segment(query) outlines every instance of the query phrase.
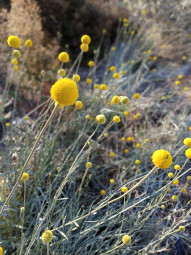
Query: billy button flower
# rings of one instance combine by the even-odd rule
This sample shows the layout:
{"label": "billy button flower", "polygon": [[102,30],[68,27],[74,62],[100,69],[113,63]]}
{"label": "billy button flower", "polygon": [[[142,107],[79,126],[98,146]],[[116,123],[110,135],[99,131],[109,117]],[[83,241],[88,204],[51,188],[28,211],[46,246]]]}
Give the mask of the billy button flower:
{"label": "billy button flower", "polygon": [[96,121],[100,124],[104,124],[106,121],[105,115],[101,114],[96,116]]}
{"label": "billy button flower", "polygon": [[129,102],[129,98],[125,96],[123,96],[120,98],[120,102],[123,104],[128,104]]}
{"label": "billy button flower", "polygon": [[41,238],[44,243],[48,243],[52,241],[53,237],[53,232],[51,230],[48,230],[44,231],[41,237]]}
{"label": "billy button flower", "polygon": [[123,116],[128,116],[129,114],[128,110],[127,112],[126,110],[123,114],[125,115]]}
{"label": "billy button flower", "polygon": [[168,172],[168,177],[170,178],[174,178],[174,174],[170,172],[169,174]]}
{"label": "billy button flower", "polygon": [[172,164],[172,157],[170,153],[168,151],[161,149],[162,150],[158,150],[154,152],[152,156],[152,160],[155,166],[161,169],[165,169],[170,167]]}
{"label": "billy button flower", "polygon": [[174,185],[178,185],[179,184],[179,180],[177,178],[173,183]]}
{"label": "billy button flower", "polygon": [[119,79],[120,77],[119,73],[114,73],[113,76],[114,79]]}
{"label": "billy button flower", "polygon": [[59,75],[63,77],[64,77],[66,73],[64,69],[59,69],[58,72]]}
{"label": "billy button flower", "polygon": [[103,197],[106,193],[106,191],[105,190],[101,190],[100,193]]}
{"label": "billy button flower", "polygon": [[125,149],[124,152],[125,153],[127,154],[129,151],[129,149]]}
{"label": "billy button flower", "polygon": [[112,51],[115,51],[116,49],[113,45],[111,48]]}
{"label": "billy button flower", "polygon": [[86,165],[87,170],[88,169],[92,167],[92,163],[91,162],[87,162]]}
{"label": "billy button flower", "polygon": [[107,85],[105,84],[101,84],[100,87],[100,89],[104,91],[107,90]]}
{"label": "billy button flower", "polygon": [[12,59],[11,63],[13,64],[11,65],[18,65],[18,61],[16,59]]}
{"label": "billy button flower", "polygon": [[94,67],[94,62],[93,61],[89,61],[88,64],[89,67]]}
{"label": "billy button flower", "polygon": [[88,44],[81,44],[80,47],[81,51],[86,52],[87,52],[89,48]]}
{"label": "billy button flower", "polygon": [[78,91],[77,84],[72,80],[68,78],[64,79],[61,79],[54,84],[51,89],[50,92],[52,98],[55,102],[55,103],[59,105],[59,108],[61,108],[65,105],[66,106],[73,105],[76,101],[78,97]]}
{"label": "billy button flower", "polygon": [[65,52],[61,52],[58,57],[59,60],[63,63],[67,63],[69,60],[69,55]]}
{"label": "billy button flower", "polygon": [[120,121],[120,117],[116,115],[116,116],[113,117],[113,121],[116,123],[119,123]]}
{"label": "billy button flower", "polygon": [[173,195],[172,198],[173,201],[177,201],[178,199],[179,198],[175,195]]}
{"label": "billy button flower", "polygon": [[179,231],[184,232],[185,231],[185,227],[183,226],[179,226]]}
{"label": "billy button flower", "polygon": [[80,81],[80,75],[76,74],[73,75],[73,80],[76,82]]}
{"label": "billy button flower", "polygon": [[75,107],[78,111],[79,110],[83,107],[83,103],[80,101],[76,101],[75,103]]}
{"label": "billy button flower", "polygon": [[29,179],[29,174],[25,172],[22,174],[21,180],[25,182],[26,181]]}
{"label": "billy button flower", "polygon": [[191,138],[185,138],[183,141],[183,143],[187,146],[191,147]]}
{"label": "billy button flower", "polygon": [[8,45],[14,48],[19,48],[21,43],[19,38],[16,36],[11,35],[11,36],[8,37],[7,41]]}
{"label": "billy button flower", "polygon": [[111,72],[113,72],[117,69],[116,68],[115,66],[111,66],[110,69]]}
{"label": "billy button flower", "polygon": [[29,39],[25,41],[25,45],[28,47],[32,47],[33,45],[33,44],[32,40]]}
{"label": "billy button flower", "polygon": [[117,105],[120,101],[119,97],[118,96],[114,96],[111,101],[111,103]]}
{"label": "billy button flower", "polygon": [[125,193],[129,190],[128,189],[125,185],[124,188],[123,186],[121,190],[124,194]]}
{"label": "billy button flower", "polygon": [[138,165],[142,162],[139,160],[135,160],[135,164]]}
{"label": "billy button flower", "polygon": [[94,84],[94,89],[100,89],[100,85],[98,84]]}
{"label": "billy button flower", "polygon": [[190,160],[191,158],[191,148],[190,148],[186,150],[185,152],[186,158],[187,156]]}
{"label": "billy button flower", "polygon": [[114,184],[115,180],[114,182],[114,179],[110,179],[110,183],[113,184]]}
{"label": "billy button flower", "polygon": [[127,137],[127,141],[130,142],[134,141],[134,137],[129,137],[131,136]]}
{"label": "billy button flower", "polygon": [[176,170],[180,170],[181,169],[180,165],[175,165],[174,168]]}
{"label": "billy button flower", "polygon": [[82,45],[83,44],[90,44],[91,40],[90,36],[86,35],[83,35],[81,38]]}
{"label": "billy button flower", "polygon": [[129,235],[125,235],[122,237],[122,241],[124,245],[128,245],[131,244],[131,237]]}
{"label": "billy button flower", "polygon": [[121,137],[121,141],[124,142],[126,141],[126,138],[125,137]]}
{"label": "billy button flower", "polygon": [[14,68],[15,71],[19,71],[19,68],[16,64]]}
{"label": "billy button flower", "polygon": [[87,77],[86,82],[87,84],[91,85],[92,81],[92,79],[88,78]]}
{"label": "billy button flower", "polygon": [[134,99],[140,99],[140,97],[141,97],[139,93],[136,93],[133,95]]}
{"label": "billy button flower", "polygon": [[115,153],[114,152],[110,152],[109,156],[112,158],[114,158],[115,157]]}
{"label": "billy button flower", "polygon": [[174,85],[178,85],[176,86],[180,85],[181,82],[178,80],[177,79],[174,83],[176,84]]}
{"label": "billy button flower", "polygon": [[19,50],[14,50],[13,52],[13,56],[16,58],[20,58],[21,56],[21,54]]}

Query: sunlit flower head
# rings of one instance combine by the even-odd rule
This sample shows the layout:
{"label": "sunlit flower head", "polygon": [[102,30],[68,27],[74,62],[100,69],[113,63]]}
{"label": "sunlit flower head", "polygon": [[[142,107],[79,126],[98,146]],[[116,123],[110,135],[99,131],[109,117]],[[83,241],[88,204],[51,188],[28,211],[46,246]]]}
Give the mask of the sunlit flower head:
{"label": "sunlit flower head", "polygon": [[122,237],[122,241],[124,245],[128,245],[131,244],[131,237],[129,235],[125,235]]}
{"label": "sunlit flower head", "polygon": [[91,40],[90,36],[86,35],[83,35],[81,38],[82,45],[83,44],[90,44]]}
{"label": "sunlit flower head", "polygon": [[29,178],[29,174],[25,172],[22,174],[21,180],[23,181],[27,181]]}
{"label": "sunlit flower head", "polygon": [[120,101],[118,96],[114,96],[111,101],[111,103],[116,105],[116,104],[120,103],[118,102]]}
{"label": "sunlit flower head", "polygon": [[140,99],[140,97],[141,97],[139,93],[136,93],[133,95],[134,99]]}
{"label": "sunlit flower head", "polygon": [[80,47],[81,51],[86,52],[87,52],[89,48],[88,44],[81,44]]}
{"label": "sunlit flower head", "polygon": [[101,190],[100,193],[103,197],[106,193],[106,191],[105,190]]}
{"label": "sunlit flower head", "polygon": [[113,72],[117,69],[116,68],[115,66],[111,66],[110,69],[111,72]]}
{"label": "sunlit flower head", "polygon": [[33,44],[32,40],[28,39],[27,41],[26,39],[25,45],[28,47],[32,47],[33,45]]}
{"label": "sunlit flower head", "polygon": [[11,36],[8,37],[7,41],[9,46],[16,48],[19,48],[21,43],[19,38],[16,36],[11,35]]}
{"label": "sunlit flower head", "polygon": [[154,152],[152,156],[152,160],[155,166],[159,167],[157,168],[165,169],[170,167],[172,163],[172,157],[170,153],[168,151],[161,149],[162,150],[158,150]]}
{"label": "sunlit flower head", "polygon": [[94,67],[94,62],[93,61],[89,61],[88,64],[89,67]]}
{"label": "sunlit flower head", "polygon": [[120,74],[118,73],[114,73],[113,76],[114,79],[119,79],[120,78]]}
{"label": "sunlit flower head", "polygon": [[53,232],[51,230],[48,230],[44,231],[41,237],[43,242],[46,243],[48,243],[52,241],[53,237]]}
{"label": "sunlit flower head", "polygon": [[185,138],[183,141],[183,143],[187,146],[191,147],[191,138]]}
{"label": "sunlit flower head", "polygon": [[113,121],[116,123],[119,123],[120,121],[120,117],[116,115],[116,116],[113,117]]}
{"label": "sunlit flower head", "polygon": [[16,58],[20,58],[21,56],[21,54],[19,50],[14,50],[13,52],[13,56]]}
{"label": "sunlit flower head", "polygon": [[92,79],[88,78],[87,77],[86,82],[87,84],[91,85],[92,81]]}
{"label": "sunlit flower head", "polygon": [[64,52],[61,52],[58,57],[59,60],[63,63],[67,63],[69,61],[69,57],[68,53]]}
{"label": "sunlit flower head", "polygon": [[100,124],[104,124],[106,121],[105,115],[101,114],[96,116],[96,121]]}
{"label": "sunlit flower head", "polygon": [[109,156],[112,158],[114,158],[115,157],[115,153],[114,152],[110,152]]}
{"label": "sunlit flower head", "polygon": [[104,91],[107,90],[107,85],[105,84],[101,84],[100,87],[100,89]]}
{"label": "sunlit flower head", "polygon": [[78,111],[79,110],[83,107],[83,103],[80,101],[76,101],[75,103],[75,107]]}
{"label": "sunlit flower head", "polygon": [[59,75],[63,77],[64,77],[66,73],[64,69],[59,69],[58,72]]}

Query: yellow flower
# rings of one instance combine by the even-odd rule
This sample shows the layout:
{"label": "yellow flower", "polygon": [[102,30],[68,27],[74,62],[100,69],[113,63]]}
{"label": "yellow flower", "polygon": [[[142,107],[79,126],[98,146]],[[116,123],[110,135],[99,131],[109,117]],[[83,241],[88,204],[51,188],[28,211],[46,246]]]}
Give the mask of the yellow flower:
{"label": "yellow flower", "polygon": [[161,209],[165,209],[165,205],[161,205]]}
{"label": "yellow flower", "polygon": [[29,116],[25,116],[25,120],[29,120],[31,118]]}
{"label": "yellow flower", "polygon": [[91,168],[92,167],[92,163],[91,162],[87,162],[86,164],[86,168]]}
{"label": "yellow flower", "polygon": [[179,231],[184,232],[185,231],[185,227],[183,226],[179,226]]}
{"label": "yellow flower", "polygon": [[156,166],[162,169],[165,169],[170,167],[172,163],[172,157],[170,153],[168,151],[161,149],[162,150],[158,150],[154,152],[152,156],[152,160],[155,166]]}
{"label": "yellow flower", "polygon": [[3,255],[4,254],[4,250],[2,246],[0,246],[0,255]]}
{"label": "yellow flower", "polygon": [[125,96],[123,96],[120,98],[120,102],[123,104],[128,104],[129,102],[129,98]]}
{"label": "yellow flower", "polygon": [[179,74],[178,79],[182,79],[183,77],[184,76],[180,75]]}
{"label": "yellow flower", "polygon": [[113,72],[117,69],[116,68],[115,66],[111,66],[110,69],[111,72]]}
{"label": "yellow flower", "polygon": [[11,65],[16,65],[14,64],[18,65],[18,61],[16,59],[12,59],[11,63],[13,64]]}
{"label": "yellow flower", "polygon": [[86,115],[86,119],[90,120],[88,119],[90,119],[90,115]]}
{"label": "yellow flower", "polygon": [[179,198],[175,195],[173,195],[172,198],[173,201],[177,201],[178,199]]}
{"label": "yellow flower", "polygon": [[76,82],[80,81],[80,76],[78,74],[74,74],[73,76],[73,80]]}
{"label": "yellow flower", "polygon": [[126,23],[128,22],[128,19],[127,18],[123,18],[123,22]]}
{"label": "yellow flower", "polygon": [[104,136],[107,137],[110,135],[108,133],[104,133]]}
{"label": "yellow flower", "polygon": [[187,146],[191,147],[191,138],[185,138],[183,141],[183,143]]}
{"label": "yellow flower", "polygon": [[89,61],[88,64],[89,67],[94,67],[94,62],[93,61]]}
{"label": "yellow flower", "polygon": [[80,47],[81,51],[86,52],[87,52],[89,48],[88,44],[81,44]]}
{"label": "yellow flower", "polygon": [[184,193],[187,191],[186,188],[182,188],[181,192],[182,191]]}
{"label": "yellow flower", "polygon": [[142,144],[138,143],[136,145],[137,148],[140,148]]}
{"label": "yellow flower", "polygon": [[141,161],[140,160],[136,160],[135,163],[137,165],[141,163]]}
{"label": "yellow flower", "polygon": [[111,48],[112,51],[115,51],[116,49],[113,45]]}
{"label": "yellow flower", "polygon": [[132,142],[134,139],[134,137],[127,137],[127,141]]}
{"label": "yellow flower", "polygon": [[92,83],[92,79],[88,78],[86,79],[86,83],[90,85]]}
{"label": "yellow flower", "polygon": [[185,151],[185,155],[190,159],[191,159],[191,148],[190,148]]}
{"label": "yellow flower", "polygon": [[114,96],[111,101],[111,103],[116,105],[116,104],[120,103],[118,102],[120,101],[118,96]]}
{"label": "yellow flower", "polygon": [[104,115],[102,114],[96,116],[96,121],[100,124],[104,124],[106,121],[106,119]]}
{"label": "yellow flower", "polygon": [[15,58],[20,58],[21,56],[21,54],[19,50],[14,50],[13,55]]}
{"label": "yellow flower", "polygon": [[176,170],[180,170],[181,166],[180,168],[180,165],[175,165],[174,168]]}
{"label": "yellow flower", "polygon": [[119,123],[120,121],[120,117],[116,115],[116,116],[113,117],[113,121],[116,123]]}
{"label": "yellow flower", "polygon": [[140,99],[140,97],[141,97],[139,93],[136,93],[133,95],[134,99]]}
{"label": "yellow flower", "polygon": [[149,141],[149,139],[145,139],[145,143],[148,143]]}
{"label": "yellow flower", "polygon": [[176,80],[175,83],[175,85],[180,85],[181,82],[178,80]]}
{"label": "yellow flower", "polygon": [[123,244],[128,245],[131,243],[131,237],[128,235],[124,235],[122,238],[122,240]]}
{"label": "yellow flower", "polygon": [[191,176],[187,176],[187,181],[191,181]]}
{"label": "yellow flower", "polygon": [[90,44],[91,40],[90,36],[86,35],[83,35],[81,38],[82,45],[83,44]]}
{"label": "yellow flower", "polygon": [[29,39],[27,41],[26,39],[25,45],[28,47],[32,47],[33,46],[33,42]]}
{"label": "yellow flower", "polygon": [[96,84],[94,84],[94,89],[100,89],[100,85]]}
{"label": "yellow flower", "polygon": [[129,151],[130,150],[126,149],[123,151],[127,154]]}
{"label": "yellow flower", "polygon": [[83,107],[83,103],[80,101],[76,101],[75,103],[75,107],[78,111],[79,110]]}
{"label": "yellow flower", "polygon": [[101,84],[100,87],[101,90],[107,90],[107,85],[105,84]]}
{"label": "yellow flower", "polygon": [[124,194],[125,193],[129,190],[128,189],[125,185],[124,188],[123,186],[121,190]]}
{"label": "yellow flower", "polygon": [[114,158],[115,157],[115,153],[114,152],[110,152],[109,156],[112,158]]}
{"label": "yellow flower", "polygon": [[16,64],[14,68],[16,72],[17,70],[18,72],[19,68]]}
{"label": "yellow flower", "polygon": [[27,181],[29,178],[29,174],[25,172],[25,173],[22,174],[21,180],[23,181]]}
{"label": "yellow flower", "polygon": [[105,190],[101,190],[100,193],[103,197],[106,193],[106,191]]}
{"label": "yellow flower", "polygon": [[110,183],[113,184],[115,182],[114,179],[110,179]]}
{"label": "yellow flower", "polygon": [[61,52],[58,57],[59,60],[63,63],[67,63],[69,60],[69,55],[65,52]]}
{"label": "yellow flower", "polygon": [[113,76],[114,79],[119,79],[120,77],[119,73],[114,73]]}
{"label": "yellow flower", "polygon": [[126,141],[126,138],[125,137],[121,137],[121,141],[124,142]]}
{"label": "yellow flower", "polygon": [[52,87],[50,91],[51,96],[54,101],[59,104],[59,108],[61,108],[65,105],[66,106],[73,105],[76,101],[78,97],[78,91],[77,84],[72,80],[68,78],[64,79],[61,79],[56,82]]}
{"label": "yellow flower", "polygon": [[179,180],[177,178],[173,183],[174,185],[178,185],[179,184]]}
{"label": "yellow flower", "polygon": [[58,74],[62,76],[62,77],[65,76],[66,73],[64,69],[59,69],[58,72]]}
{"label": "yellow flower", "polygon": [[134,36],[134,31],[133,30],[130,32],[132,36],[133,34]]}
{"label": "yellow flower", "polygon": [[175,177],[174,176],[174,175],[171,171],[169,174],[168,172],[168,177],[171,178]]}
{"label": "yellow flower", "polygon": [[128,116],[129,114],[128,110],[127,112],[126,110],[123,114],[125,115],[123,116]]}
{"label": "yellow flower", "polygon": [[21,43],[19,38],[16,36],[11,35],[11,36],[8,37],[7,41],[9,46],[16,48],[19,48]]}
{"label": "yellow flower", "polygon": [[51,242],[53,238],[53,234],[51,230],[48,230],[44,231],[41,237],[43,242],[46,243],[47,243]]}
{"label": "yellow flower", "polygon": [[124,75],[126,74],[126,71],[122,70],[124,71],[121,71],[121,74]]}
{"label": "yellow flower", "polygon": [[11,125],[8,121],[5,125],[7,126],[5,127],[9,127]]}

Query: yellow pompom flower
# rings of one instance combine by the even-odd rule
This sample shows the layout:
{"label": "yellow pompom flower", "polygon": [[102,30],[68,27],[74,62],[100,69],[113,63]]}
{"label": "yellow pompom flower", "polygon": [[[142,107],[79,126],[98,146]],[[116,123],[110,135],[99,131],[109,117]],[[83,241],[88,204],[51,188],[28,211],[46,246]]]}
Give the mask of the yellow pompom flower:
{"label": "yellow pompom flower", "polygon": [[165,205],[161,205],[161,209],[165,210],[163,209],[165,209]]}
{"label": "yellow pompom flower", "polygon": [[22,174],[21,180],[23,181],[27,181],[29,178],[29,174],[25,172]]}
{"label": "yellow pompom flower", "polygon": [[86,52],[87,52],[89,48],[88,44],[81,44],[80,47],[81,51]]}
{"label": "yellow pompom flower", "polygon": [[43,242],[46,243],[48,243],[52,241],[53,237],[53,232],[51,230],[48,230],[44,231],[41,237]]}
{"label": "yellow pompom flower", "polygon": [[0,246],[0,255],[3,255],[4,254],[4,250],[2,246]]}
{"label": "yellow pompom flower", "polygon": [[88,168],[88,169],[92,167],[92,163],[91,162],[87,162],[86,164],[86,168]]}
{"label": "yellow pompom flower", "polygon": [[78,97],[78,91],[77,84],[72,80],[68,78],[64,79],[61,79],[56,82],[52,87],[50,91],[51,96],[54,101],[59,104],[59,108],[61,108],[65,105],[66,106],[73,105],[76,101]]}
{"label": "yellow pompom flower", "polygon": [[116,105],[117,104],[118,104],[120,100],[118,96],[114,96],[111,101],[111,103]]}
{"label": "yellow pompom flower", "polygon": [[89,67],[94,67],[94,62],[93,61],[89,61],[88,64]]}
{"label": "yellow pompom flower", "polygon": [[187,146],[191,147],[191,138],[185,138],[183,141],[183,143]]}
{"label": "yellow pompom flower", "polygon": [[179,231],[184,232],[185,231],[185,227],[183,226],[179,226]]}
{"label": "yellow pompom flower", "polygon": [[141,97],[139,93],[136,93],[133,95],[134,99],[140,99],[140,97]]}
{"label": "yellow pompom flower", "polygon": [[16,36],[11,35],[11,36],[8,37],[7,41],[9,46],[16,48],[19,48],[21,43],[19,38]]}
{"label": "yellow pompom flower", "polygon": [[161,149],[162,150],[158,150],[153,153],[152,158],[152,162],[155,163],[153,164],[159,168],[164,169],[165,169],[170,167],[172,163],[172,157],[170,153],[168,151]]}
{"label": "yellow pompom flower", "polygon": [[131,142],[134,141],[134,137],[127,137],[127,141]]}
{"label": "yellow pompom flower", "polygon": [[171,172],[169,173],[168,174],[169,179],[170,178],[174,178],[174,174]]}
{"label": "yellow pompom flower", "polygon": [[76,74],[73,75],[73,79],[75,82],[79,82],[80,80],[80,75]]}
{"label": "yellow pompom flower", "polygon": [[14,71],[19,71],[19,68],[16,64],[14,68],[16,70]]}
{"label": "yellow pompom flower", "polygon": [[75,107],[78,111],[79,110],[83,107],[83,103],[80,101],[76,101],[75,103]]}
{"label": "yellow pompom flower", "polygon": [[113,117],[113,121],[116,123],[119,123],[120,121],[120,117],[116,115],[116,116]]}
{"label": "yellow pompom flower", "polygon": [[115,51],[116,49],[113,45],[111,48],[112,51]]}
{"label": "yellow pompom flower", "polygon": [[21,54],[19,50],[14,50],[13,55],[15,58],[20,58],[21,56]]}
{"label": "yellow pompom flower", "polygon": [[123,104],[128,104],[129,102],[129,98],[125,96],[123,96],[120,98],[120,102]]}
{"label": "yellow pompom flower", "polygon": [[173,183],[174,185],[178,185],[179,184],[179,180],[177,178]]}
{"label": "yellow pompom flower", "polygon": [[11,125],[8,121],[5,125],[7,126],[5,127],[9,127]]}
{"label": "yellow pompom flower", "polygon": [[136,146],[138,148],[140,148],[142,145],[143,144],[137,143]]}
{"label": "yellow pompom flower", "polygon": [[101,84],[100,87],[100,89],[104,91],[107,90],[107,85],[105,84]]}
{"label": "yellow pompom flower", "polygon": [[114,73],[113,76],[114,79],[119,79],[120,77],[119,73]]}
{"label": "yellow pompom flower", "polygon": [[149,139],[145,139],[145,143],[148,143],[149,141]]}
{"label": "yellow pompom flower", "polygon": [[176,170],[180,170],[181,166],[180,168],[180,165],[175,165],[174,168]]}
{"label": "yellow pompom flower", "polygon": [[110,69],[111,72],[113,72],[117,69],[116,68],[115,66],[111,66]]}
{"label": "yellow pompom flower", "polygon": [[104,124],[106,121],[105,115],[101,114],[96,116],[96,121],[100,124]]}
{"label": "yellow pompom flower", "polygon": [[182,79],[183,77],[183,75],[179,75],[178,78],[178,79]]}
{"label": "yellow pompom flower", "polygon": [[90,44],[91,40],[90,36],[86,35],[83,35],[81,38],[82,45],[83,44]]}
{"label": "yellow pompom flower", "polygon": [[123,116],[128,116],[129,114],[128,110],[127,112],[126,110],[123,114],[125,115]]}
{"label": "yellow pompom flower", "polygon": [[186,188],[182,188],[181,192],[182,191],[184,193],[186,193],[187,189],[186,191]]}
{"label": "yellow pompom flower", "polygon": [[90,85],[92,83],[92,79],[88,78],[86,79],[86,83]]}
{"label": "yellow pompom flower", "polygon": [[178,199],[179,198],[175,195],[173,195],[172,198],[173,201],[177,201]]}
{"label": "yellow pompom flower", "polygon": [[59,75],[63,77],[64,77],[66,73],[64,69],[59,69],[58,72]]}
{"label": "yellow pompom flower", "polygon": [[122,241],[124,245],[129,245],[131,242],[131,237],[129,235],[125,235],[122,237]]}
{"label": "yellow pompom flower", "polygon": [[104,136],[107,137],[110,135],[108,133],[104,133]]}
{"label": "yellow pompom flower", "polygon": [[125,153],[127,154],[129,151],[128,149],[125,149],[124,152]]}
{"label": "yellow pompom flower", "polygon": [[63,63],[67,63],[69,60],[69,55],[65,52],[61,52],[58,57],[59,60]]}
{"label": "yellow pompom flower", "polygon": [[96,84],[94,84],[94,89],[100,89],[100,85]]}
{"label": "yellow pompom flower", "polygon": [[90,115],[86,115],[86,119],[90,120],[88,119],[90,119]]}
{"label": "yellow pompom flower", "polygon": [[129,190],[128,189],[125,185],[124,188],[123,186],[121,190],[124,194],[125,193]]}
{"label": "yellow pompom flower", "polygon": [[101,190],[100,193],[103,197],[106,193],[106,191],[105,190]]}
{"label": "yellow pompom flower", "polygon": [[18,65],[18,61],[16,59],[12,59],[11,63],[13,64],[11,65]]}
{"label": "yellow pompom flower", "polygon": [[190,148],[186,150],[185,152],[186,158],[187,156],[190,160],[191,158],[191,148]]}
{"label": "yellow pompom flower", "polygon": [[121,74],[124,75],[126,74],[126,71],[122,70],[124,71],[121,71]]}
{"label": "yellow pompom flower", "polygon": [[33,44],[32,40],[29,39],[25,41],[25,45],[28,47],[32,47],[33,45]]}
{"label": "yellow pompom flower", "polygon": [[176,80],[175,83],[175,85],[178,85],[176,86],[180,85],[181,82],[178,80]]}
{"label": "yellow pompom flower", "polygon": [[114,158],[115,157],[115,153],[114,152],[110,152],[109,156],[112,158]]}
{"label": "yellow pompom flower", "polygon": [[121,137],[121,141],[124,142],[126,141],[126,138],[125,137]]}
{"label": "yellow pompom flower", "polygon": [[136,160],[135,163],[137,165],[141,163],[141,161],[140,160]]}
{"label": "yellow pompom flower", "polygon": [[110,179],[110,183],[113,184],[115,182],[114,179]]}

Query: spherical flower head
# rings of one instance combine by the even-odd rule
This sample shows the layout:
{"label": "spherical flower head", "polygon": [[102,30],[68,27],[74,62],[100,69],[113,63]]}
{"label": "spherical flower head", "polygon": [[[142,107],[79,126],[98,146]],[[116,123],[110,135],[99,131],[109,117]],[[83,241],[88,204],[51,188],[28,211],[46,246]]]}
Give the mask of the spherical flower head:
{"label": "spherical flower head", "polygon": [[113,121],[116,123],[119,123],[120,121],[120,117],[116,115],[116,116],[113,117]]}
{"label": "spherical flower head", "polygon": [[88,119],[90,119],[90,115],[86,115],[86,119],[90,120]]}
{"label": "spherical flower head", "polygon": [[90,85],[92,83],[92,79],[88,78],[86,79],[86,83]]}
{"label": "spherical flower head", "polygon": [[121,141],[124,142],[126,141],[126,138],[125,137],[121,137]]}
{"label": "spherical flower head", "polygon": [[100,124],[104,124],[106,121],[105,115],[101,114],[96,116],[96,121]]}
{"label": "spherical flower head", "polygon": [[79,82],[80,80],[80,76],[78,74],[74,74],[76,75],[73,75],[73,79],[75,82]]}
{"label": "spherical flower head", "polygon": [[81,44],[80,47],[81,51],[86,52],[87,52],[89,48],[88,44]]}
{"label": "spherical flower head", "polygon": [[191,147],[191,138],[185,138],[183,142],[185,145]]}
{"label": "spherical flower head", "polygon": [[18,65],[18,61],[16,59],[12,59],[11,63],[13,64],[11,65]]}
{"label": "spherical flower head", "polygon": [[134,141],[134,137],[129,137],[128,136],[127,141],[131,142]]}
{"label": "spherical flower head", "polygon": [[2,246],[0,246],[0,255],[3,255],[4,254],[4,250]]}
{"label": "spherical flower head", "polygon": [[58,72],[59,75],[63,77],[64,77],[66,73],[64,69],[59,69]]}
{"label": "spherical flower head", "polygon": [[120,102],[123,104],[128,104],[129,102],[129,98],[125,96],[124,96],[120,98]]}
{"label": "spherical flower head", "polygon": [[131,237],[128,235],[124,235],[122,238],[122,240],[123,244],[128,245],[131,243]]}
{"label": "spherical flower head", "polygon": [[100,87],[100,89],[104,91],[107,90],[107,85],[105,84],[101,84]]}
{"label": "spherical flower head", "polygon": [[115,51],[116,49],[113,45],[111,48],[112,51]]}
{"label": "spherical flower head", "polygon": [[61,52],[58,57],[59,60],[63,63],[67,63],[69,60],[69,55],[65,52]]}
{"label": "spherical flower head", "polygon": [[187,181],[191,181],[191,176],[187,176]]}
{"label": "spherical flower head", "polygon": [[165,205],[161,205],[161,209],[165,209]]}
{"label": "spherical flower head", "polygon": [[174,185],[178,185],[179,184],[179,180],[177,178],[173,183]]}
{"label": "spherical flower head", "polygon": [[14,71],[19,71],[19,68],[16,64],[14,68],[16,70]]}
{"label": "spherical flower head", "polygon": [[113,76],[114,79],[119,79],[120,78],[120,74],[118,73],[114,73]]}
{"label": "spherical flower head", "polygon": [[104,136],[107,137],[110,135],[108,133],[104,133]]}
{"label": "spherical flower head", "polygon": [[113,184],[115,182],[114,179],[110,179],[110,183]]}
{"label": "spherical flower head", "polygon": [[110,69],[111,72],[113,72],[117,69],[116,68],[115,66],[111,66]]}
{"label": "spherical flower head", "polygon": [[138,165],[142,162],[139,160],[135,160],[135,164]]}
{"label": "spherical flower head", "polygon": [[121,71],[121,74],[124,75],[126,74],[126,71],[122,70],[124,71]]}
{"label": "spherical flower head", "polygon": [[170,172],[169,174],[168,172],[168,177],[170,178],[174,178],[174,174]]}
{"label": "spherical flower head", "polygon": [[127,112],[126,110],[123,114],[125,115],[123,116],[128,116],[129,114],[128,110]]}
{"label": "spherical flower head", "polygon": [[51,96],[54,101],[59,104],[59,108],[63,107],[64,105],[66,106],[73,105],[76,101],[78,97],[78,91],[77,84],[72,80],[68,78],[64,79],[61,79],[56,82],[52,87],[50,91]]}
{"label": "spherical flower head", "polygon": [[177,201],[178,199],[179,198],[175,195],[173,195],[172,198],[173,201]]}
{"label": "spherical flower head", "polygon": [[19,38],[16,36],[11,35],[11,36],[8,37],[7,41],[9,46],[16,48],[19,48],[21,43]]}
{"label": "spherical flower head", "polygon": [[81,38],[82,45],[83,44],[90,44],[91,40],[90,36],[86,35],[83,35]]}
{"label": "spherical flower head", "polygon": [[126,193],[128,190],[129,189],[125,186],[121,188],[121,191],[124,193]]}
{"label": "spherical flower head", "polygon": [[165,169],[170,167],[172,163],[172,158],[171,154],[167,151],[162,149],[160,150],[158,150],[153,153],[152,157],[152,161],[156,167],[160,168],[161,169]]}
{"label": "spherical flower head", "polygon": [[88,168],[88,169],[92,167],[92,163],[91,162],[87,162],[86,164],[86,168]]}
{"label": "spherical flower head", "polygon": [[187,191],[186,188],[183,188],[180,190],[184,193]]}
{"label": "spherical flower head", "polygon": [[176,86],[180,85],[181,82],[178,80],[176,80],[175,83],[175,85],[178,85]]}
{"label": "spherical flower head", "polygon": [[83,103],[80,101],[76,101],[75,106],[76,109],[79,110],[83,107]]}
{"label": "spherical flower head", "polygon": [[117,104],[118,104],[120,100],[118,96],[114,96],[111,101],[111,103],[116,105]]}
{"label": "spherical flower head", "polygon": [[101,190],[100,193],[103,197],[106,193],[106,191],[105,190]]}
{"label": "spherical flower head", "polygon": [[187,156],[190,160],[191,158],[191,148],[190,148],[186,150],[185,152],[186,158]]}
{"label": "spherical flower head", "polygon": [[48,230],[44,231],[41,237],[43,242],[46,243],[48,243],[52,241],[53,237],[53,232],[51,230]]}
{"label": "spherical flower head", "polygon": [[89,61],[88,64],[89,67],[94,67],[94,62],[93,61]]}
{"label": "spherical flower head", "polygon": [[33,46],[33,42],[29,39],[27,41],[26,39],[25,45],[28,47],[32,47]]}
{"label": "spherical flower head", "polygon": [[124,152],[125,153],[127,154],[129,151],[128,149],[125,149]]}
{"label": "spherical flower head", "polygon": [[179,231],[184,232],[185,231],[185,227],[183,226],[179,226]]}
{"label": "spherical flower head", "polygon": [[20,58],[21,56],[21,54],[19,50],[14,50],[13,55],[15,58]]}
{"label": "spherical flower head", "polygon": [[149,141],[149,139],[145,139],[145,143],[148,143]]}
{"label": "spherical flower head", "polygon": [[178,78],[178,79],[182,79],[183,77],[183,75],[179,75]]}
{"label": "spherical flower head", "polygon": [[133,95],[134,99],[140,99],[140,97],[141,97],[139,93],[136,93]]}
{"label": "spherical flower head", "polygon": [[23,173],[21,179],[23,181],[27,181],[29,178],[29,174],[27,173]]}
{"label": "spherical flower head", "polygon": [[94,89],[100,89],[100,85],[96,84],[94,84]]}
{"label": "spherical flower head", "polygon": [[181,169],[180,165],[175,165],[174,168],[176,170],[180,170]]}
{"label": "spherical flower head", "polygon": [[9,127],[11,125],[8,121],[5,125],[7,126],[5,127]]}
{"label": "spherical flower head", "polygon": [[137,143],[136,146],[138,148],[140,148],[142,145],[143,144]]}
{"label": "spherical flower head", "polygon": [[115,157],[115,153],[114,152],[110,152],[109,156],[112,158],[114,158]]}

